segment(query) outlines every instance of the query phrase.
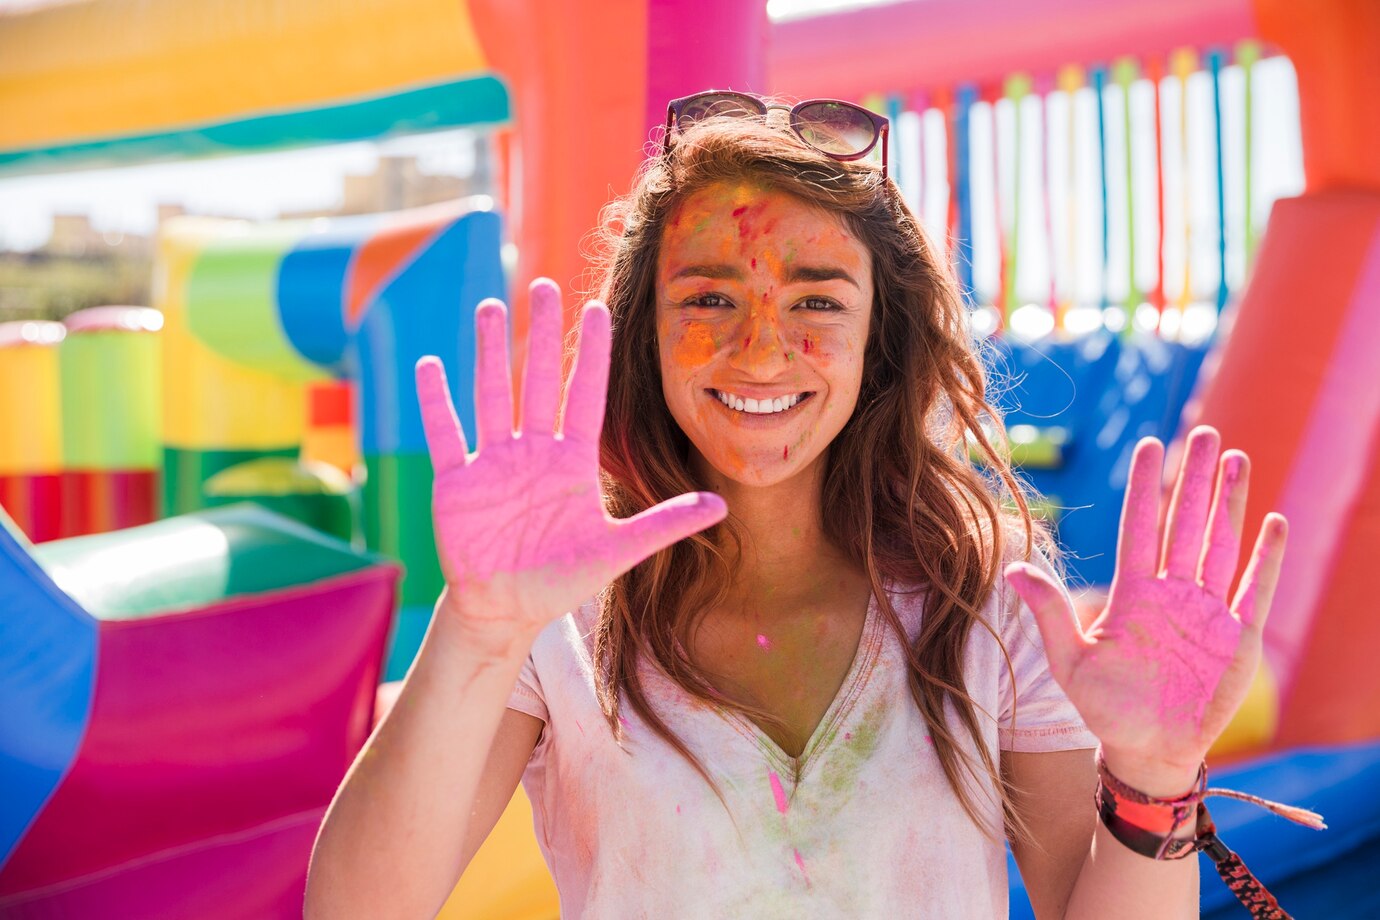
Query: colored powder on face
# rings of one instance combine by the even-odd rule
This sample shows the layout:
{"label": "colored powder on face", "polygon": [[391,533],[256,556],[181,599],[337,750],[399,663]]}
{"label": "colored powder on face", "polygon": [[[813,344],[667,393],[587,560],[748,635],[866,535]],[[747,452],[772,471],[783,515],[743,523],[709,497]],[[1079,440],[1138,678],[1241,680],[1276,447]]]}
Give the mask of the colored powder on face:
{"label": "colored powder on face", "polygon": [[703,326],[692,325],[672,333],[672,359],[678,365],[684,367],[698,367],[710,362],[717,348],[711,331]]}
{"label": "colored powder on face", "polygon": [[803,341],[803,345],[802,349],[806,354],[810,353],[812,345],[810,338],[807,336]]}
{"label": "colored powder on face", "polygon": [[742,205],[732,211],[732,217],[739,217],[747,211],[747,205]]}
{"label": "colored powder on face", "polygon": [[750,262],[751,268],[755,270],[757,266],[757,258],[752,258]]}
{"label": "colored powder on face", "polygon": [[769,775],[772,790],[777,808],[780,813],[785,814],[788,809],[788,804],[786,795],[784,789],[776,772],[772,771]]}
{"label": "colored powder on face", "polygon": [[756,638],[757,644],[765,651],[769,651],[771,647],[771,642],[765,635],[759,634]]}
{"label": "colored powder on face", "polygon": [[787,460],[789,451],[789,445],[783,446],[783,460]]}

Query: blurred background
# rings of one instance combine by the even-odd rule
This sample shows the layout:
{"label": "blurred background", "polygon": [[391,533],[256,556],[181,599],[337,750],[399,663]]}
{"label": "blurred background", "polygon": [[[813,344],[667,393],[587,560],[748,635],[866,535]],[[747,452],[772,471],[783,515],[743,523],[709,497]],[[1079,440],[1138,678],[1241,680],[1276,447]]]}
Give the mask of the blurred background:
{"label": "blurred background", "polygon": [[[630,0],[557,4],[529,0],[0,0],[0,700],[0,903],[3,917],[296,917],[312,838],[343,772],[398,692],[442,587],[430,525],[431,474],[410,375],[420,354],[444,359],[461,419],[472,428],[472,309],[488,295],[512,304],[516,379],[525,347],[527,282],[546,274],[568,290],[567,325],[592,287],[590,230],[659,142],[668,99],[709,88],[853,100],[889,117],[889,172],[960,280],[1017,466],[1060,539],[1080,604],[1095,610],[1111,577],[1117,521],[1132,447],[1149,434],[1172,444],[1195,423],[1212,424],[1253,459],[1249,533],[1272,508],[1290,517],[1291,543],[1252,696],[1213,751],[1214,782],[1323,811],[1333,827],[1320,835],[1230,802],[1213,808],[1224,837],[1296,916],[1374,917],[1380,904],[1362,872],[1380,858],[1380,807],[1366,790],[1380,777],[1380,691],[1368,564],[1380,541],[1380,204],[1379,7],[1368,0],[1175,0],[1146,7],[1124,0]],[[553,918],[559,909],[521,790],[441,912],[442,917]],[[1204,862],[1204,915],[1241,912]],[[1012,915],[1030,916],[1013,864]]]}

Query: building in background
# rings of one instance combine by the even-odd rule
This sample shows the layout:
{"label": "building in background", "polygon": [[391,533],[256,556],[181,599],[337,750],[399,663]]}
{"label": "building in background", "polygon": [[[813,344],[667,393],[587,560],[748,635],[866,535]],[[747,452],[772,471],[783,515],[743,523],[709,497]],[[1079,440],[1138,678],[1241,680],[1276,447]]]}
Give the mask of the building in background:
{"label": "building in background", "polygon": [[[104,231],[94,226],[88,213],[54,213],[51,236],[43,246],[28,252],[0,252],[0,322],[31,319],[59,320],[78,309],[105,304],[148,305],[156,235]],[[475,170],[466,176],[426,172],[416,156],[380,156],[372,173],[342,175],[338,205],[321,209],[283,212],[279,217],[294,219],[371,213],[417,207],[488,191],[490,171],[485,160],[487,144],[475,143]],[[193,212],[180,203],[160,203],[157,207],[159,227],[168,219]]]}

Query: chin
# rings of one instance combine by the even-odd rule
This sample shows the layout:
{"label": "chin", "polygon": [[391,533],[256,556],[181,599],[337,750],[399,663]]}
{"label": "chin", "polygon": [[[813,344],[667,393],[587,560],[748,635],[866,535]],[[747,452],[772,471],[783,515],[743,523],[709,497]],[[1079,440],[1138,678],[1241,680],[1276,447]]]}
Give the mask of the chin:
{"label": "chin", "polygon": [[695,447],[701,463],[713,472],[715,478],[725,480],[741,486],[757,488],[768,488],[784,484],[810,473],[817,464],[819,455],[807,455],[797,458],[793,456],[786,460],[781,455],[744,457],[737,455],[726,455],[718,450],[707,454]]}

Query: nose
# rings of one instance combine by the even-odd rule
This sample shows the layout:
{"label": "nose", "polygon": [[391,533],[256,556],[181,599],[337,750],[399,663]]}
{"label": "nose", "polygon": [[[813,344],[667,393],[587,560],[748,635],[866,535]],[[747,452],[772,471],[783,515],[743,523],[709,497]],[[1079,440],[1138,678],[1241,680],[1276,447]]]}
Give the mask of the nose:
{"label": "nose", "polygon": [[756,375],[766,376],[775,370],[777,365],[786,363],[787,339],[783,322],[775,315],[775,311],[765,307],[759,307],[748,312],[738,331],[737,342],[730,357],[730,364],[746,372]]}

